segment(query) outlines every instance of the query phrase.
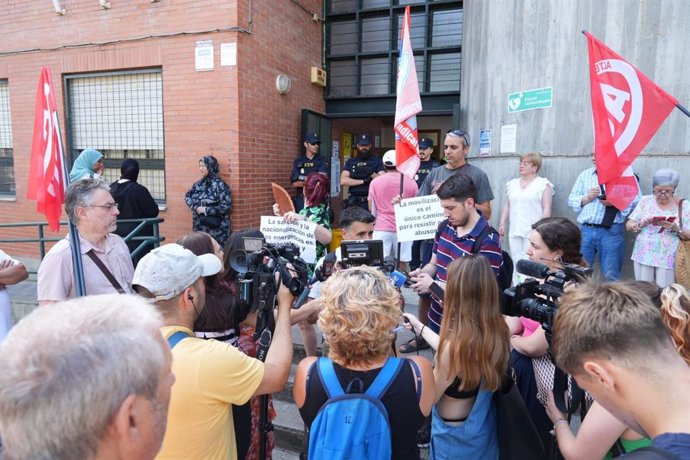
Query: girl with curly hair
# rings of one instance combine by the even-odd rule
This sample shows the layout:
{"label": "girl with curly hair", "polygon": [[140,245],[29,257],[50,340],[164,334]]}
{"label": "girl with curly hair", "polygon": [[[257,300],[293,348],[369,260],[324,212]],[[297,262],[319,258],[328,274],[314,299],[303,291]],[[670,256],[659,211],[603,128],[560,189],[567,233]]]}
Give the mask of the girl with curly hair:
{"label": "girl with curly hair", "polygon": [[[321,299],[323,306],[318,323],[330,348],[329,356],[339,383],[346,389],[350,383],[360,381],[362,393],[367,390],[388,360],[395,327],[401,317],[398,301],[399,295],[394,285],[381,271],[371,267],[361,266],[338,271],[326,281],[321,291]],[[416,443],[416,434],[424,419],[430,413],[434,395],[434,389],[431,363],[423,357],[413,357],[403,361],[399,372],[380,399],[387,412],[391,431],[392,459],[419,459],[419,453]],[[317,414],[328,398],[314,357],[307,357],[297,366],[293,394],[303,420],[310,428]]]}

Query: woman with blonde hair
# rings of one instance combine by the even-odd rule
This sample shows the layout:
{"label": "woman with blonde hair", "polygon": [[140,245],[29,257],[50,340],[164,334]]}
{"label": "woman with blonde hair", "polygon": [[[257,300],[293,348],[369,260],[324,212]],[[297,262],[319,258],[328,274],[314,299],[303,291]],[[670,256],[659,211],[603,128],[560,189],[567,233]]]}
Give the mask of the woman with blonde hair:
{"label": "woman with blonde hair", "polygon": [[433,409],[430,458],[498,458],[498,443],[496,429],[496,416],[492,394],[500,388],[507,373],[510,352],[509,345],[509,332],[499,308],[499,294],[495,276],[488,261],[481,255],[467,255],[453,261],[449,266],[440,336],[427,328],[413,315],[406,313],[410,326],[418,333],[436,350],[434,373],[436,384],[436,404]]}
{"label": "woman with blonde hair", "polygon": [[[511,257],[515,265],[518,260],[527,258],[526,252],[529,246],[529,237],[534,223],[540,219],[550,217],[552,212],[552,204],[554,192],[552,183],[547,179],[538,175],[542,162],[542,157],[537,153],[530,153],[519,156],[519,177],[512,179],[506,183],[506,192],[505,201],[498,228],[499,234],[503,237],[508,236]],[[513,281],[515,285],[518,281],[516,270]],[[510,220],[510,226],[508,230],[505,224]]]}
{"label": "woman with blonde hair", "polygon": [[[381,271],[371,267],[361,266],[338,271],[327,280],[322,288],[320,298],[323,304],[318,323],[329,346],[329,359],[308,357],[301,361],[296,372],[293,393],[296,404],[305,423],[310,428],[321,409],[329,398],[322,379],[324,368],[333,370],[338,382],[343,389],[355,388],[351,392],[366,392],[384,368],[392,362],[400,369],[380,398],[388,417],[391,437],[392,459],[419,459],[419,453],[416,443],[416,434],[424,419],[430,413],[434,395],[433,375],[430,362],[421,356],[402,359],[389,357],[394,330],[401,317],[398,301],[399,295],[394,285]],[[310,441],[310,458],[314,449],[321,449],[325,438],[320,438],[313,429]],[[349,447],[347,439],[342,439],[345,448]],[[342,457],[334,453],[332,458],[355,458]]]}

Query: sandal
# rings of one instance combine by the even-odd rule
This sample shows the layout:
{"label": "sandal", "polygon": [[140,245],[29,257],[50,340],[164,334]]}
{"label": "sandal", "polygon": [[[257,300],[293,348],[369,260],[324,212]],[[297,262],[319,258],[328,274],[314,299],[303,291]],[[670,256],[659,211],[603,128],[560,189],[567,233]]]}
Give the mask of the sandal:
{"label": "sandal", "polygon": [[399,351],[402,353],[410,353],[415,351],[422,350],[430,348],[430,345],[421,337],[411,339],[407,342],[399,346]]}

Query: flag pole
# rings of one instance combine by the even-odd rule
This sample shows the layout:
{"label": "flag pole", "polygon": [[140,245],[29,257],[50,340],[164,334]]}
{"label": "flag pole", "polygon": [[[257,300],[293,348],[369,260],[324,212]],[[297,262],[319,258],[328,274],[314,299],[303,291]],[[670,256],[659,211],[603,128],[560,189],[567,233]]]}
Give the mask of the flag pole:
{"label": "flag pole", "polygon": [[[83,262],[82,262],[79,232],[74,224],[68,217],[68,225],[71,247],[73,272],[75,287],[75,291],[78,298],[86,295],[85,282],[83,272]],[[56,128],[56,132],[58,137],[58,145],[60,157],[61,157],[63,181],[66,190],[70,183],[70,179],[67,173],[67,167],[65,155],[57,112],[57,110],[51,114]]]}
{"label": "flag pole", "polygon": [[690,117],[690,111],[682,105],[679,103],[675,105],[680,111],[688,117]]}

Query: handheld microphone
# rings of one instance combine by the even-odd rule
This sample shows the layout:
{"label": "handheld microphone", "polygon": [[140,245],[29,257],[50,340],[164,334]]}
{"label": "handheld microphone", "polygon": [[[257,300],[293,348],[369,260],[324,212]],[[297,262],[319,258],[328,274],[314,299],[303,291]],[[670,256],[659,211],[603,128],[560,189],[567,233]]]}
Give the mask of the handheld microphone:
{"label": "handheld microphone", "polygon": [[256,359],[260,360],[261,362],[265,362],[266,356],[272,340],[272,334],[270,329],[264,329],[260,336],[257,350]]}
{"label": "handheld microphone", "polygon": [[522,274],[526,275],[533,278],[542,279],[547,277],[551,271],[548,266],[544,264],[530,260],[522,259],[517,262],[516,267],[517,271]]}
{"label": "handheld microphone", "polygon": [[397,288],[402,288],[400,287],[404,286],[408,279],[406,275],[398,270],[394,270],[389,273],[388,272],[388,277],[392,280],[394,284]]}

